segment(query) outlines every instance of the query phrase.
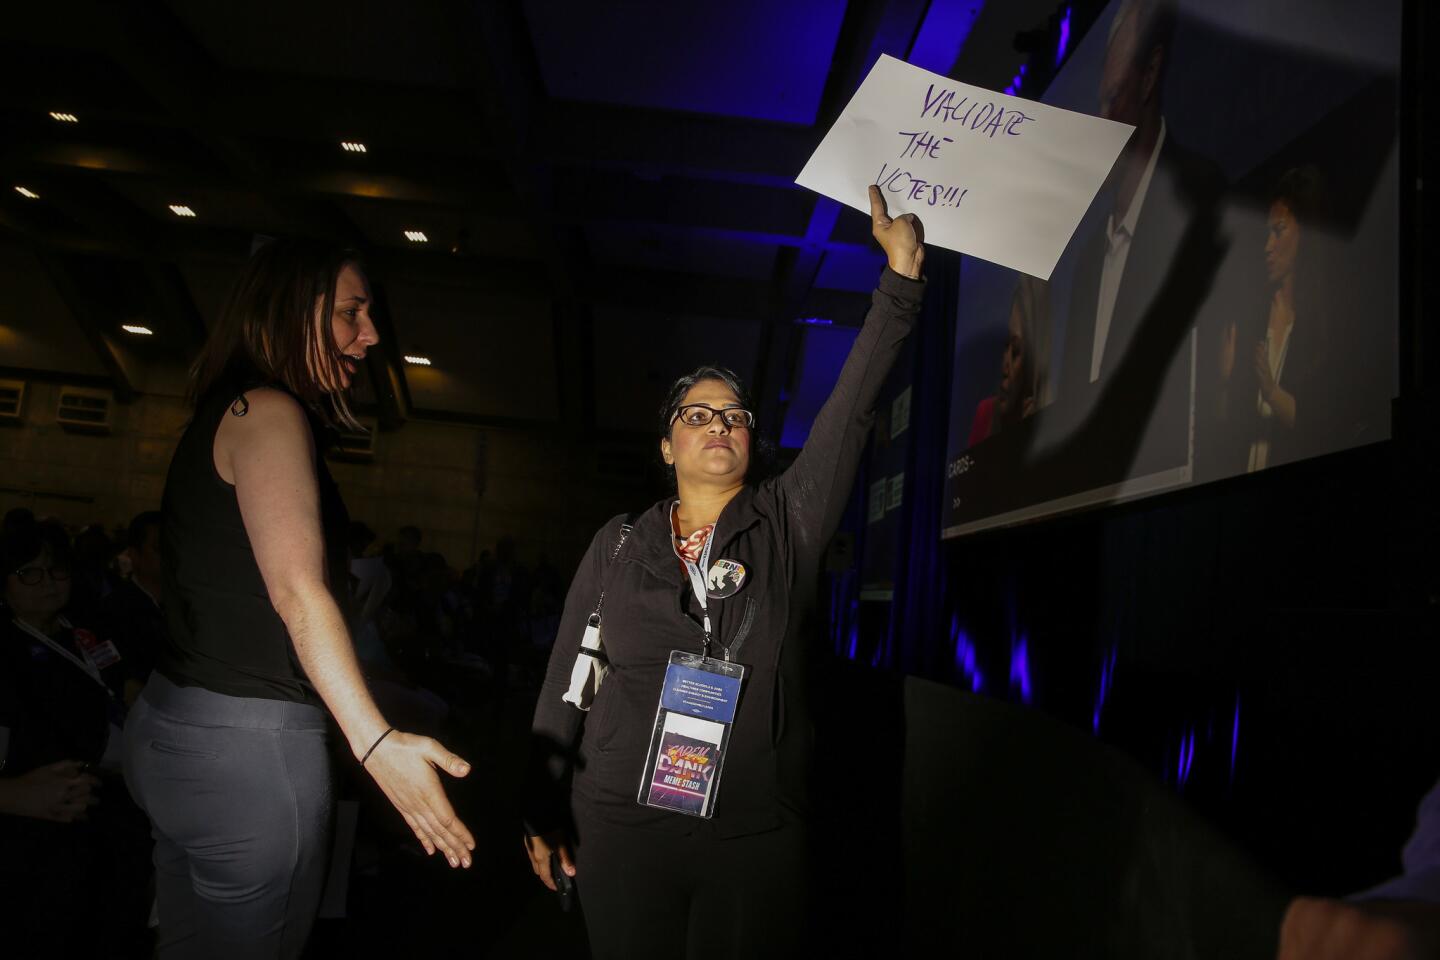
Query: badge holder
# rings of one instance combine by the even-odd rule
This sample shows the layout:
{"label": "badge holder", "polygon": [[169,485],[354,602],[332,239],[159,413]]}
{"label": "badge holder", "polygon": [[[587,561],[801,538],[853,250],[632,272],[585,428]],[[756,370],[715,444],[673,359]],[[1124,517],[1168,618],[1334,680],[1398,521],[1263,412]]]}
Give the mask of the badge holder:
{"label": "badge holder", "polygon": [[744,666],[682,651],[672,651],[637,800],[643,805],[707,819],[711,817],[743,680]]}

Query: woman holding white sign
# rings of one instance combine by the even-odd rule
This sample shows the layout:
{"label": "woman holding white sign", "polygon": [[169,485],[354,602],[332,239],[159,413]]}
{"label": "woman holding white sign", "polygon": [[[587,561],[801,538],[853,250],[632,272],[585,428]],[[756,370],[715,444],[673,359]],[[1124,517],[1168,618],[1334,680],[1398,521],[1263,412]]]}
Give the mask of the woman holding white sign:
{"label": "woman holding white sign", "polygon": [[871,424],[878,392],[919,312],[923,293],[923,230],[913,214],[890,219],[880,190],[870,187],[872,231],[889,260],[841,376],[794,464],[780,476],[755,483],[756,421],[743,386],[730,371],[706,366],[676,381],[661,411],[660,456],[674,471],[676,493],[634,518],[616,517],[598,532],[573,581],[535,716],[525,844],[535,872],[550,889],[578,885],[595,957],[793,956],[803,952],[808,887],[807,814],[810,748],[805,685],[805,625],[823,553],[845,507]]}

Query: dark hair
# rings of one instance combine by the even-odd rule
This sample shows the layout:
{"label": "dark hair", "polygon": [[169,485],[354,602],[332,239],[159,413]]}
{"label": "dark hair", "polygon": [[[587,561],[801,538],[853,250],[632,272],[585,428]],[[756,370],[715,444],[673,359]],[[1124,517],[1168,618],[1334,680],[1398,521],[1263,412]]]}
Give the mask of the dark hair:
{"label": "dark hair", "polygon": [[151,529],[159,530],[163,521],[163,514],[159,511],[151,510],[139,513],[131,521],[127,529],[126,538],[126,544],[129,549],[138,550],[143,547]]}
{"label": "dark hair", "polygon": [[[1050,329],[1048,286],[1045,281],[1023,274],[1018,280],[1012,300],[1012,310],[1018,310],[1021,318],[1021,338],[1023,343],[1021,361],[1023,374],[1018,395],[1022,402],[1027,398],[1032,398],[1037,406],[1043,401],[1048,379],[1048,350],[1042,339]],[[1020,419],[1020,412],[1014,410],[1007,412],[1012,419]]]}
{"label": "dark hair", "polygon": [[1306,164],[1286,171],[1277,181],[1271,198],[1285,204],[1303,228],[1311,229],[1329,217],[1329,197],[1325,179],[1318,167],[1312,164]]}
{"label": "dark hair", "polygon": [[360,558],[376,539],[377,535],[367,524],[358,520],[352,520],[349,525],[348,533],[349,549],[352,557]]}
{"label": "dark hair", "polygon": [[1161,61],[1160,78],[1164,77],[1168,69],[1178,13],[1174,0],[1127,0],[1121,4],[1112,21],[1109,40],[1113,41],[1114,35],[1125,19],[1134,17],[1136,30],[1134,55],[1134,64],[1139,67],[1145,67],[1157,46],[1163,50]]}
{"label": "dark hair", "polygon": [[27,518],[20,517],[7,524],[0,538],[0,574],[7,576],[37,558],[46,547],[50,548],[53,561],[69,561],[71,552],[69,540],[59,522],[34,520],[33,515]]}
{"label": "dark hair", "polygon": [[0,522],[0,534],[8,534],[14,529],[22,529],[29,525],[33,525],[36,521],[35,514],[30,509],[22,507],[14,507],[4,515],[3,522]]}
{"label": "dark hair", "polygon": [[[230,293],[191,372],[191,399],[195,402],[222,383],[236,382],[239,387],[264,383],[280,384],[326,422],[355,427],[355,421],[342,390],[327,390],[321,385],[342,383],[343,355],[329,334],[338,277],[346,265],[362,266],[357,251],[308,240],[278,239],[267,242],[253,253]],[[317,316],[316,302],[323,304]]]}
{"label": "dark hair", "polygon": [[[752,396],[741,378],[729,368],[707,364],[677,378],[668,390],[659,412],[659,433],[662,438],[670,438],[673,427],[673,422],[689,391],[700,382],[710,380],[721,382],[734,393],[742,407],[754,413],[755,409]],[[758,418],[752,433],[750,464],[746,480],[758,479],[770,470],[774,457],[774,447],[770,440],[759,432]],[[673,489],[677,485],[674,467],[661,461],[668,482]]]}

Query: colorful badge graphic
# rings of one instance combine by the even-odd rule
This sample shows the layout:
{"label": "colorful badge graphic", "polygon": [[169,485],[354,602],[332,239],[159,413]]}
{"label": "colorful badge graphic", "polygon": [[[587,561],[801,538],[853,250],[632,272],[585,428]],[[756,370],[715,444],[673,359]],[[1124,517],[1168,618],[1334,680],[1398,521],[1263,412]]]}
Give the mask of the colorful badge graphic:
{"label": "colorful badge graphic", "polygon": [[712,564],[706,580],[708,597],[712,599],[722,599],[732,596],[742,588],[747,572],[743,565],[733,560],[721,559]]}

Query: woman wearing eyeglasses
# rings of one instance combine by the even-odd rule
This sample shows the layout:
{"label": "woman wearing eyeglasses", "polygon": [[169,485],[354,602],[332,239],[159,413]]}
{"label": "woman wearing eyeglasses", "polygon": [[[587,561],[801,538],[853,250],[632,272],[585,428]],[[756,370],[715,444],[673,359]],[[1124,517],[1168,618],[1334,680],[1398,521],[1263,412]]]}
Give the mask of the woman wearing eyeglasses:
{"label": "woman wearing eyeglasses", "polygon": [[[867,316],[838,382],[794,464],[779,477],[749,483],[761,446],[746,389],[730,371],[705,366],[676,381],[664,403],[660,424],[660,455],[674,473],[675,492],[627,524],[618,516],[597,533],[573,581],[532,726],[532,763],[527,805],[526,848],[536,875],[553,890],[552,858],[577,887],[596,958],[803,956],[808,868],[805,820],[810,744],[805,698],[806,630],[822,556],[848,499],[879,391],[920,309],[924,236],[914,215],[889,218],[881,192],[871,187],[872,232],[889,258]],[[582,676],[598,651],[580,651],[587,625],[598,622],[608,673],[589,704]]]}
{"label": "woman wearing eyeglasses", "polygon": [[16,956],[78,956],[99,952],[101,939],[118,952],[147,951],[145,878],[148,874],[147,824],[131,803],[119,774],[125,709],[121,697],[124,669],[114,644],[89,629],[86,620],[66,617],[72,590],[69,543],[59,526],[31,521],[11,524],[0,538],[0,569],[4,570],[3,608],[0,612],[0,919],[0,951],[13,950]]}

